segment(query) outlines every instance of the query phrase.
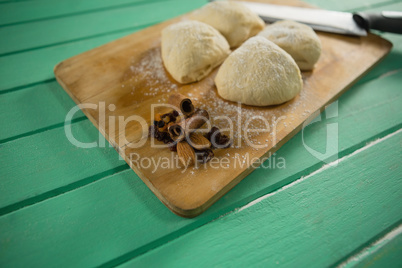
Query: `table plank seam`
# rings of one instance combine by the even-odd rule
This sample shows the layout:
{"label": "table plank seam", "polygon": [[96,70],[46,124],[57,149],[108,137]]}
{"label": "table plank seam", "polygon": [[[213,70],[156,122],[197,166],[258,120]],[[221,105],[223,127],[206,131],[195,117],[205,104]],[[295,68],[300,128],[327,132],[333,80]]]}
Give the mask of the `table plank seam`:
{"label": "table plank seam", "polygon": [[54,77],[47,79],[36,82],[30,83],[24,85],[18,86],[3,90],[0,91],[0,95],[14,92],[20,90],[32,87],[43,84],[50,82],[56,81],[55,77]]}
{"label": "table plank seam", "polygon": [[0,5],[3,4],[7,4],[19,2],[28,2],[32,0],[7,0],[5,1],[0,1]]}
{"label": "table plank seam", "polygon": [[[34,85],[35,85],[44,81],[50,81],[51,78],[49,78],[44,80],[31,83],[23,85],[20,85],[15,87],[11,87],[7,89],[2,90],[1,89],[0,94],[2,94],[16,90],[20,89]],[[87,39],[80,39],[81,41],[86,40],[90,40],[91,38]],[[65,41],[69,44],[72,44],[76,42],[74,42],[68,43],[70,41]],[[54,46],[52,45],[45,48],[50,48]],[[368,7],[363,7],[366,8],[370,8]],[[13,53],[15,52],[11,52],[9,53]],[[104,35],[107,36],[108,34]]]}
{"label": "table plank seam", "polygon": [[[352,267],[360,261],[364,257],[370,254],[374,253],[382,247],[386,245],[391,239],[401,234],[402,232],[402,220],[387,228],[352,252],[346,257],[334,263],[331,267],[336,267],[341,268]],[[372,252],[370,251],[375,250]]]}
{"label": "table plank seam", "polygon": [[[321,167],[323,165],[317,164],[319,165],[315,165],[315,166],[317,169]],[[235,207],[238,207],[242,205],[242,204],[239,204],[239,201],[236,205],[235,203]],[[297,177],[303,176],[306,174],[302,174],[299,176]],[[306,175],[307,175],[312,172],[308,172]],[[145,248],[144,252],[148,251],[146,249]],[[369,140],[374,140],[372,138]],[[245,202],[241,202],[244,204]],[[364,142],[363,142],[363,143],[367,144]],[[241,200],[243,201],[245,199]],[[344,154],[343,152],[342,154]],[[311,171],[313,172],[315,171]],[[401,125],[402,125],[402,124],[401,123]],[[123,172],[123,171],[122,170],[122,172]],[[299,174],[299,173],[298,172],[298,174]],[[230,212],[230,211],[229,210],[229,212]],[[227,213],[226,212],[226,214],[227,214]],[[169,236],[169,238],[170,238],[170,237]],[[159,241],[159,240],[158,239],[158,241]],[[162,242],[163,242],[163,241],[162,240]],[[149,248],[148,247],[148,249],[149,249]],[[138,251],[138,253],[139,253],[139,252]],[[130,256],[131,256],[131,255],[130,254]]]}
{"label": "table plank seam", "polygon": [[162,22],[160,21],[155,21],[151,23],[147,23],[135,26],[120,29],[93,35],[89,35],[85,37],[78,38],[72,39],[65,41],[53,43],[42,46],[33,47],[26,49],[19,50],[0,54],[0,57],[3,57],[17,54],[26,52],[33,51],[46,48],[50,48],[56,46],[62,45],[69,44],[76,42],[87,40],[104,36],[110,35],[127,31],[134,31],[142,29],[156,24]]}
{"label": "table plank seam", "polygon": [[[147,27],[154,24],[154,23],[150,23],[142,25],[129,27],[111,31],[107,32],[100,33],[95,35],[91,35],[84,37],[72,39],[65,41],[52,43],[40,46],[32,47],[30,48],[13,51],[0,54],[0,58],[2,56],[6,56],[20,53],[38,49],[50,47],[68,43],[78,41],[89,39],[94,37],[98,37],[109,34],[122,32],[123,31],[128,30],[135,29],[142,26]],[[128,6],[134,5],[132,6],[139,5],[144,2],[136,2],[138,3],[133,3],[129,5]],[[169,0],[162,0],[159,2],[166,2]],[[360,9],[370,8],[368,7],[364,7],[364,6]],[[89,12],[83,12],[83,14],[87,13],[91,13]],[[107,10],[109,10],[106,8],[101,11]],[[160,21],[155,22],[155,23],[159,23]],[[124,4],[125,7],[128,4]],[[358,8],[355,10],[359,10],[360,8]],[[3,27],[0,24],[0,28]],[[60,17],[56,17],[54,18],[58,18]]]}
{"label": "table plank seam", "polygon": [[[379,74],[371,77],[367,76],[367,75],[362,78],[354,84],[352,85],[355,86],[360,86],[365,84],[368,82],[375,81],[373,80],[379,79],[388,75],[393,75],[391,74],[396,73],[402,71],[402,69],[398,68],[396,69],[390,70],[383,74]],[[375,66],[369,72],[373,70],[386,59],[383,59]]]}
{"label": "table plank seam", "polygon": [[[369,143],[375,140],[383,137],[401,128],[402,128],[402,123],[390,128],[385,130],[375,135],[370,137],[359,143],[347,148],[343,150],[338,153],[338,157],[343,157],[351,153],[356,150],[365,146]],[[298,178],[304,176],[322,167],[321,163],[318,163],[307,168],[297,173],[290,175],[284,180],[285,184],[291,183]],[[40,202],[46,200],[46,196],[49,194],[41,194],[40,197],[35,197],[31,198],[26,202],[32,205]],[[21,205],[16,205],[20,203],[24,204],[25,201],[21,201],[16,204],[9,205],[7,211],[13,211],[21,207]],[[75,119],[74,118],[72,124],[87,120],[86,116],[83,116]],[[77,189],[73,187],[76,184],[72,183],[68,189],[61,187],[63,192],[63,193]],[[254,198],[258,198],[266,193],[266,189],[262,189],[262,190],[254,195]],[[81,180],[80,179],[77,188],[82,187],[82,183],[86,181],[91,184],[91,181],[88,181],[88,178],[85,178]],[[64,127],[64,123],[54,128],[55,129]],[[60,192],[60,188],[56,188],[51,191]],[[127,170],[129,165],[124,165]],[[333,157],[334,156],[330,156],[327,160]],[[12,142],[18,139],[13,140],[8,142]],[[9,210],[14,207],[16,209]],[[283,186],[282,184],[277,187]],[[97,174],[93,176],[99,176]],[[252,200],[247,201],[251,202]],[[241,200],[244,201],[245,199]]]}
{"label": "table plank seam", "polygon": [[[101,179],[103,178],[99,178],[91,181],[89,178],[96,177],[106,173],[103,177],[108,177],[115,174],[109,174],[107,173],[111,171],[116,169],[119,171],[116,174],[124,171],[129,170],[129,166],[125,163],[124,165],[102,172],[93,176],[89,177],[59,188],[54,189],[48,192],[42,194],[37,197],[30,198],[17,203],[12,204],[6,207],[0,208],[0,217],[8,213],[13,212],[29,205],[34,205],[48,199],[46,196],[53,197],[52,192],[58,193],[57,195],[63,194],[68,192],[73,191],[81,187]],[[359,143],[353,146],[343,150],[339,152],[339,158],[342,158],[366,146],[376,140],[383,138],[391,133],[393,133],[402,129],[402,123],[392,128],[390,128]],[[282,185],[277,185],[279,187],[269,193],[275,191],[281,187],[288,185],[292,183],[299,178],[310,174],[315,172],[323,166],[321,162],[309,167],[301,171],[291,175],[287,177],[284,181],[290,181]],[[266,194],[264,188],[260,192],[255,194],[252,200],[248,200],[251,198],[245,198],[237,203],[247,203],[259,198]],[[73,185],[77,185],[76,189]],[[230,212],[230,211],[224,213],[226,214]],[[334,156],[330,156],[330,158]]]}
{"label": "table plank seam", "polygon": [[[359,113],[365,111],[369,110],[376,107],[391,103],[394,101],[392,100],[386,100],[388,101],[379,102],[375,105],[370,105],[372,106],[362,108],[358,110],[356,110],[352,112],[343,118],[348,118],[354,116]],[[400,96],[399,94],[398,97]]]}
{"label": "table plank seam", "polygon": [[[51,20],[41,21],[0,28],[0,33],[11,37],[1,44],[0,49],[1,54],[9,53],[28,49],[41,46],[46,46],[50,44],[68,41],[79,38],[86,38],[91,35],[100,34],[110,31],[115,31],[124,28],[133,27],[147,23],[155,23],[155,21],[162,21],[193,10],[204,4],[204,0],[198,0],[192,4],[187,3],[182,0],[177,0],[176,2],[164,1],[135,6],[80,15],[64,18],[58,18]],[[144,15],[144,10],[154,10],[154,14],[151,16]],[[34,39],[30,36],[38,36]],[[174,7],[179,5],[179,9]]]}
{"label": "table plank seam", "polygon": [[402,130],[401,128],[388,134],[381,138],[375,139],[373,141],[366,143],[366,145],[358,149],[335,160],[330,163],[324,165],[320,168],[309,174],[305,176],[301,176],[300,179],[296,180],[288,185],[284,186],[276,191],[263,196],[258,198],[254,200],[248,204],[236,210],[236,212],[240,212],[262,201],[271,196],[276,192],[285,190],[290,187],[303,181],[330,168],[332,168],[338,164],[361,152],[366,150],[375,145],[384,141],[385,140],[390,138],[395,135],[399,134]]}
{"label": "table plank seam", "polygon": [[400,0],[390,0],[388,1],[377,3],[361,6],[356,8],[343,10],[345,12],[363,11],[364,10],[374,8],[380,8],[380,7],[388,5],[393,4],[400,2]]}
{"label": "table plank seam", "polygon": [[72,183],[52,190],[30,198],[24,200],[4,207],[0,209],[0,217],[5,215],[36,204],[45,201],[63,194],[80,188],[91,184],[95,182],[117,174],[129,169],[131,168],[125,163],[124,164],[108,170],[102,172],[86,178],[76,181]]}
{"label": "table plank seam", "polygon": [[[275,189],[267,193],[261,193],[263,190],[258,193],[250,200],[252,198],[245,198],[237,202],[228,210],[222,211],[221,215],[197,226],[193,229],[187,230],[178,230],[166,236],[160,238],[129,252],[122,255],[99,266],[100,267],[115,267],[135,258],[147,252],[155,249],[192,232],[199,228],[216,220],[225,217],[230,214],[240,212],[240,209],[255,200],[261,198],[265,195],[272,195],[277,192],[289,187],[290,184],[295,184],[299,181],[314,175],[321,169],[330,164],[326,164],[324,165],[320,162],[288,177],[291,178],[291,182],[280,185]],[[357,151],[359,153],[384,140],[402,131],[402,124],[381,133],[384,135],[376,135],[358,144],[361,146],[353,146],[340,152],[339,153],[339,158],[332,162],[338,162],[342,159],[346,159]],[[180,234],[178,237],[171,236],[176,233]],[[189,229],[188,225],[185,229]],[[255,196],[260,195],[259,198]]]}
{"label": "table plank seam", "polygon": [[[387,178],[389,184],[393,176],[397,177],[397,169],[393,168],[397,162],[396,157],[401,147],[394,151],[392,149],[395,142],[400,143],[402,129],[401,129],[384,138],[367,145],[366,148],[337,167],[344,171],[348,169],[345,176],[347,180],[338,180],[332,175],[337,172],[335,168],[326,169],[323,173],[313,176],[298,185],[283,192],[242,213],[231,213],[225,218],[216,220],[216,222],[191,234],[182,237],[177,241],[170,241],[154,252],[150,252],[140,258],[132,260],[122,267],[132,267],[139,263],[146,263],[156,256],[163,256],[163,260],[156,260],[160,263],[172,260],[168,263],[176,263],[184,260],[191,261],[193,256],[201,262],[203,257],[199,257],[212,252],[216,249],[220,253],[224,253],[228,249],[229,255],[232,248],[236,253],[244,253],[249,261],[257,257],[261,263],[267,259],[271,259],[269,267],[279,263],[283,266],[294,266],[299,263],[305,263],[301,266],[330,266],[333,260],[324,264],[317,264],[318,259],[311,253],[317,251],[326,255],[326,259],[333,258],[332,254],[341,258],[350,253],[342,248],[343,253],[338,252],[337,248],[342,247],[342,231],[332,224],[334,218],[339,224],[344,220],[350,223],[359,224],[370,219],[370,214],[374,223],[376,214],[368,213],[354,221],[353,213],[359,212],[359,206],[364,207],[364,200],[371,197],[376,188],[382,191],[379,205],[386,198],[387,192],[385,188],[381,188],[382,179],[374,180],[380,173],[376,170],[376,176],[367,181],[366,187],[361,188],[361,184],[365,184],[365,175],[358,176],[354,170],[355,159],[359,159],[359,164],[368,169],[364,164],[366,159],[371,165],[376,158],[377,152],[383,148],[392,155],[393,166],[386,165],[388,174],[392,176]],[[398,209],[394,209],[390,218],[385,221],[377,221],[377,228],[369,233],[365,232],[364,241],[368,240],[377,235],[377,231],[386,228],[392,228],[400,219]],[[292,207],[304,211],[297,217],[301,226],[289,228],[289,233],[278,230],[284,228],[283,224],[287,222],[288,213],[283,213],[282,208],[287,212],[292,211]],[[372,193],[355,201],[360,201],[356,207],[353,203],[354,199],[352,195],[358,193],[360,189],[368,189]],[[346,194],[338,200],[336,195],[331,195],[331,186],[339,185]],[[359,226],[354,226],[349,233],[348,226],[344,226],[349,241],[353,240],[354,235],[359,236]],[[350,209],[347,219],[343,219],[338,206],[341,203],[346,203],[346,210]],[[314,185],[319,193],[322,180],[326,186],[324,194],[318,194],[306,191]],[[233,263],[239,263],[233,259],[240,255],[232,254],[230,260],[225,254],[226,260],[219,263],[228,266]],[[300,242],[291,244],[278,241],[288,234],[292,237],[296,239],[289,239]],[[302,240],[308,241],[315,238],[315,243],[310,243],[308,249],[299,244]],[[256,248],[256,252],[245,251],[237,246],[245,239],[245,246],[248,250]],[[335,214],[327,221],[319,216],[328,216],[327,210],[333,210]],[[267,220],[271,214],[278,224],[271,227]],[[314,231],[324,233],[324,239],[320,240],[315,237]],[[396,190],[392,194],[392,200],[396,201],[401,192]],[[324,201],[327,206],[320,206],[311,200]],[[286,247],[288,258],[281,259],[281,254]],[[281,246],[281,250],[275,251],[277,247],[270,247],[271,242]],[[258,232],[259,227],[265,231],[269,230],[270,235],[266,236],[262,232]],[[308,200],[306,204],[298,205],[304,198]],[[336,243],[331,243],[336,233],[338,234]],[[279,231],[281,235],[271,237],[275,231]],[[257,247],[252,246],[254,241],[248,237],[255,238]],[[309,199],[309,194],[321,197]],[[286,208],[281,207],[282,202],[286,203]],[[393,205],[389,203],[382,203],[388,207]],[[352,185],[351,192],[346,188]],[[311,210],[314,217],[309,218]],[[291,222],[298,226],[299,222]],[[271,251],[263,251],[264,247]],[[304,234],[305,228],[310,229]],[[188,250],[188,244],[193,251]],[[240,233],[242,229],[248,231]],[[361,246],[360,242],[354,246]],[[400,185],[400,179],[396,185]],[[326,203],[326,199],[332,201]],[[237,237],[237,233],[243,239]],[[257,234],[263,236],[257,238]],[[218,263],[214,259],[212,263]],[[313,209],[320,207],[317,211]],[[208,253],[201,251],[205,249]],[[396,208],[400,207],[399,202]],[[326,249],[321,250],[321,246]]]}
{"label": "table plank seam", "polygon": [[[24,133],[14,136],[1,140],[0,139],[0,144],[1,144],[12,141],[22,138],[37,134],[48,130],[55,129],[61,127],[63,127],[65,123],[64,121],[54,124],[38,129]],[[387,72],[386,74],[380,75],[378,77],[364,81],[364,83],[359,84],[359,86],[372,81],[379,78],[383,77],[388,74],[391,75],[396,73],[402,71],[402,69],[398,69],[396,70]],[[72,120],[72,123],[74,123],[82,121],[86,119],[89,119],[85,116],[81,116]],[[386,102],[379,103],[376,105],[367,107],[363,110],[367,110],[378,106],[392,101],[388,101]],[[349,115],[344,118],[346,118],[352,116],[357,113],[361,111],[362,110],[360,110],[349,114]],[[50,81],[45,80],[47,81],[43,81],[43,83],[46,83]],[[13,92],[17,90],[12,90],[14,91],[10,91],[8,92]],[[0,95],[5,93],[0,92]],[[49,80],[53,82],[54,79]],[[37,83],[41,85],[42,82]]]}
{"label": "table plank seam", "polygon": [[[5,24],[0,24],[0,28],[3,27],[13,26],[28,23],[42,21],[51,20],[61,18],[69,17],[77,15],[81,15],[99,12],[106,11],[128,7],[144,5],[149,4],[149,1],[145,0],[144,1],[131,3],[121,4],[114,6],[94,9],[85,11],[70,13],[65,14],[61,15],[47,17],[36,19],[28,20],[17,22]],[[156,1],[151,3],[165,2],[171,1],[173,0],[171,0],[153,0]]]}
{"label": "table plank seam", "polygon": [[83,116],[72,119],[70,123],[63,122],[55,124],[24,133],[11,137],[1,140],[0,141],[0,145],[17,140],[23,138],[28,137],[32,135],[34,135],[47,131],[63,127],[66,125],[74,124],[88,119],[85,115]]}

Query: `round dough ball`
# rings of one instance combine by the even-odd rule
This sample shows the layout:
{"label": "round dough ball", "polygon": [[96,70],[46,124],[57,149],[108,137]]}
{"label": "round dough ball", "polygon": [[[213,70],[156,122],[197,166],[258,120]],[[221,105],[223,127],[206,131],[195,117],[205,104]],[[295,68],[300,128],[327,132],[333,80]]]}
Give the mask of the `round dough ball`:
{"label": "round dough ball", "polygon": [[283,49],[292,56],[301,70],[308,71],[313,69],[321,54],[321,44],[320,40],[312,28],[304,24],[287,20],[279,21],[269,25],[261,32],[258,35],[262,36],[273,42]]}
{"label": "round dough ball", "polygon": [[264,28],[265,24],[261,18],[245,6],[239,3],[228,1],[215,1],[208,4],[196,11],[191,15],[191,19],[201,21],[210,25],[216,29],[226,38],[229,43],[230,47],[237,47],[250,37],[254,36]]}
{"label": "round dough ball", "polygon": [[230,50],[229,45],[226,40],[219,32],[209,25],[196,21],[183,21],[169,26],[162,31],[161,44],[161,52],[164,65],[167,70],[172,76],[176,80],[181,83],[189,83],[201,80],[206,76],[217,66],[223,62],[226,57],[230,54]]}
{"label": "round dough ball", "polygon": [[218,92],[221,97],[228,100],[256,106],[262,106],[280,104],[293,98],[301,91],[303,84],[299,68],[289,54],[273,43],[262,37],[257,36],[249,39],[226,59],[220,68],[215,80]]}

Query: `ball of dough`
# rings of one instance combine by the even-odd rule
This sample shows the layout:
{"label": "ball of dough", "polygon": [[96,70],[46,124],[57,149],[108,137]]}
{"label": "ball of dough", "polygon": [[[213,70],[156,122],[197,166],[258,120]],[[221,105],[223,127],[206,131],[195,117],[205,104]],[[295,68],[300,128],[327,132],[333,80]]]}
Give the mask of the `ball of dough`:
{"label": "ball of dough", "polygon": [[169,26],[162,30],[161,45],[161,52],[164,65],[167,70],[172,76],[176,80],[181,83],[189,83],[201,80],[211,72],[211,70],[223,62],[226,57],[230,54],[230,47],[226,40],[219,32],[209,25],[196,21],[183,21]]}
{"label": "ball of dough", "polygon": [[283,49],[292,56],[301,70],[308,71],[313,69],[321,54],[321,44],[320,40],[312,28],[304,24],[287,20],[279,21],[267,26],[259,35],[264,37],[273,42]]}
{"label": "ball of dough", "polygon": [[254,36],[264,28],[265,24],[261,18],[245,6],[239,3],[228,1],[218,1],[209,3],[202,8],[194,12],[191,18],[208,24],[216,29],[226,38],[229,43],[230,47],[237,47],[250,37]]}
{"label": "ball of dough", "polygon": [[228,100],[256,106],[262,106],[280,104],[293,98],[301,91],[303,84],[299,68],[290,55],[272,42],[260,36],[256,36],[249,39],[226,59],[220,68],[215,80],[218,92],[221,97]]}

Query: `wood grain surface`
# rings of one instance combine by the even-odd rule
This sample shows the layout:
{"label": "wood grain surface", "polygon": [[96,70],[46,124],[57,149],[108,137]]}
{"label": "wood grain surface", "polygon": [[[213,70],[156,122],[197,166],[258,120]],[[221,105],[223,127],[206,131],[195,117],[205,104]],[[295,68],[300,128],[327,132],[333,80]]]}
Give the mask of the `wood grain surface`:
{"label": "wood grain surface", "polygon": [[[187,217],[198,216],[258,166],[255,162],[268,157],[300,130],[304,122],[317,111],[322,110],[328,104],[339,97],[348,87],[388,53],[392,45],[387,41],[370,33],[367,37],[353,37],[324,33],[319,33],[323,48],[321,57],[313,72],[303,72],[304,89],[295,99],[278,106],[260,108],[245,106],[238,107],[234,104],[222,99],[217,95],[213,80],[217,70],[201,81],[187,85],[181,85],[174,81],[164,68],[160,56],[160,31],[168,25],[184,18],[180,17],[157,25],[115,41],[62,62],[55,67],[56,78],[77,104],[95,104],[97,109],[82,109],[87,116],[133,169],[164,204],[176,214]],[[165,168],[156,167],[157,160],[172,158],[173,153],[166,149],[153,148],[146,135],[147,127],[143,128],[139,121],[132,121],[123,128],[117,128],[115,122],[109,124],[109,118],[128,118],[134,115],[140,116],[148,125],[151,121],[152,104],[165,103],[169,93],[177,91],[193,98],[198,106],[206,109],[212,118],[224,114],[234,122],[234,145],[229,149],[216,151],[217,159],[225,158],[225,165],[215,169],[210,165],[184,170],[177,166]],[[244,137],[248,129],[261,128],[261,123],[250,124],[246,130],[247,121],[254,120],[258,116],[265,118],[271,123],[268,131],[251,136],[251,146]],[[138,159],[152,159],[149,165],[142,165]],[[106,107],[104,116],[100,111],[100,104]],[[224,123],[217,120],[213,122],[222,128]],[[300,2],[288,2],[293,5],[304,5]],[[141,142],[145,145],[136,148]],[[277,123],[279,117],[283,122]]]}

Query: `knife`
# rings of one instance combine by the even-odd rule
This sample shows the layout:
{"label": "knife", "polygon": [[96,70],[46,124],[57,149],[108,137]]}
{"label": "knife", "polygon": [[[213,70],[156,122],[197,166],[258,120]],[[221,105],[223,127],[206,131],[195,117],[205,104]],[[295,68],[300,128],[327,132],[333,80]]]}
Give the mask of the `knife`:
{"label": "knife", "polygon": [[354,13],[342,12],[308,8],[294,7],[252,2],[245,2],[239,1],[261,17],[265,21],[270,23],[279,20],[294,20],[308,25],[316,30],[342,34],[362,36],[366,36],[368,31],[372,29],[389,32],[402,34],[402,12],[392,11],[384,11],[376,13],[360,12]]}

